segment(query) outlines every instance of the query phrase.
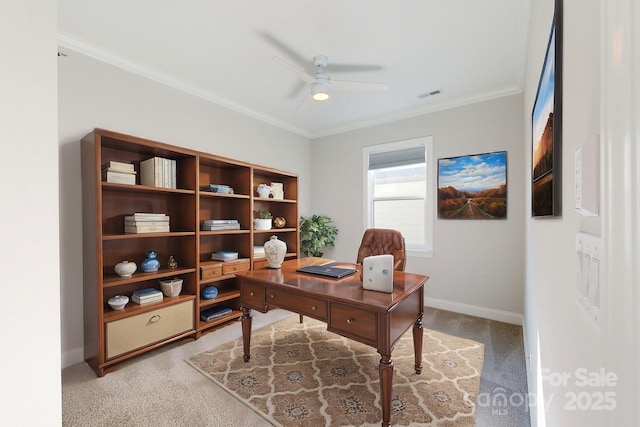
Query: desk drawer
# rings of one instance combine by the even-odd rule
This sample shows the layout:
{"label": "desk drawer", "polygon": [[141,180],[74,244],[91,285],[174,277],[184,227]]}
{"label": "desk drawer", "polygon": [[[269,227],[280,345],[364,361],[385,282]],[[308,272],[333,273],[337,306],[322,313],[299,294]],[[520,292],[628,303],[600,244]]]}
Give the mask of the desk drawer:
{"label": "desk drawer", "polygon": [[107,358],[111,358],[119,355],[173,336],[194,328],[193,301],[187,301],[177,304],[107,323],[106,328],[106,340]]}
{"label": "desk drawer", "polygon": [[366,343],[376,344],[377,340],[377,317],[375,312],[371,312],[343,304],[339,303],[332,303],[330,309],[329,330],[334,330],[344,335]]}
{"label": "desk drawer", "polygon": [[282,309],[293,311],[300,314],[306,315],[321,320],[326,321],[327,317],[327,302],[317,298],[307,296],[295,295],[285,290],[269,288],[266,292],[266,303]]}
{"label": "desk drawer", "polygon": [[255,309],[261,311],[265,310],[265,291],[264,286],[251,284],[242,284],[241,304],[243,307],[248,308]]}

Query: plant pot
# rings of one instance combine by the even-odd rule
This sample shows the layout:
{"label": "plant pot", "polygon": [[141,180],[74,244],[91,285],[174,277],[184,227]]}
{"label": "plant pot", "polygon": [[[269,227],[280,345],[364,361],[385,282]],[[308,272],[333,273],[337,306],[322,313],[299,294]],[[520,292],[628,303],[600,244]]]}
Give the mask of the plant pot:
{"label": "plant pot", "polygon": [[265,219],[257,218],[255,219],[254,220],[254,229],[257,230],[270,230],[272,227],[272,220],[271,218]]}
{"label": "plant pot", "polygon": [[179,295],[182,289],[183,279],[173,278],[175,279],[163,280],[159,280],[163,294],[167,297],[175,297]]}

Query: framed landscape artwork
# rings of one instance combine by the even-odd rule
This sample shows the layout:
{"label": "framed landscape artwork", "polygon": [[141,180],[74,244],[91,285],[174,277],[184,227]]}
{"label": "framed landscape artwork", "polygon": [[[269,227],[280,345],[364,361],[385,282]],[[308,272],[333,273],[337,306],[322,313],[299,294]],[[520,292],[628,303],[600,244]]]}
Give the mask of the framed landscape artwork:
{"label": "framed landscape artwork", "polygon": [[532,217],[561,216],[562,198],[561,190],[562,186],[561,174],[562,154],[561,140],[562,132],[562,16],[562,0],[556,0],[556,7],[550,35],[532,114]]}
{"label": "framed landscape artwork", "polygon": [[442,219],[505,219],[507,215],[507,166],[506,151],[438,159],[438,217]]}

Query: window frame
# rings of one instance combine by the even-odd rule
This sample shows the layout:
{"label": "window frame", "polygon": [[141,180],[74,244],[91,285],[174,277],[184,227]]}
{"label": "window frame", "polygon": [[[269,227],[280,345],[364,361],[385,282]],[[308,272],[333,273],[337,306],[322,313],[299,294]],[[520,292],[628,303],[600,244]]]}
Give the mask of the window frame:
{"label": "window frame", "polygon": [[372,227],[373,211],[372,213],[373,201],[373,184],[369,182],[369,161],[370,155],[383,152],[394,151],[424,146],[425,152],[426,182],[424,205],[425,245],[418,249],[406,249],[407,256],[420,257],[425,257],[429,258],[433,256],[433,232],[435,219],[434,202],[435,167],[433,156],[433,136],[424,136],[415,138],[367,146],[363,147],[363,187],[364,191],[363,222],[365,229]]}

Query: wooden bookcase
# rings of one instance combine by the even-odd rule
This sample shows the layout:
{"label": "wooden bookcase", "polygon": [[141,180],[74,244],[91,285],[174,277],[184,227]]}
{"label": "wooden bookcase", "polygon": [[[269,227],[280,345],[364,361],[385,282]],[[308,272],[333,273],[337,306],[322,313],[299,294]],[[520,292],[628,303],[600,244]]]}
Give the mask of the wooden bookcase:
{"label": "wooden bookcase", "polygon": [[[274,234],[287,243],[287,258],[299,257],[298,179],[293,174],[159,142],[96,128],[82,140],[83,217],[85,358],[99,376],[104,376],[113,365],[168,343],[187,337],[199,338],[202,333],[215,326],[240,318],[239,293],[234,271],[267,267],[265,258],[254,258],[253,246],[262,244]],[[130,299],[135,290],[151,287],[160,289],[159,279],[174,277],[183,279],[182,291],[178,297],[164,297],[161,302],[140,305],[130,301],[123,310],[112,310],[106,302],[115,295],[127,295]],[[176,160],[176,189],[140,185],[140,162],[154,156]],[[124,217],[137,212],[164,213],[170,217],[170,232],[138,234],[124,234]],[[110,161],[132,163],[137,172],[135,185],[102,182],[101,168]],[[266,209],[286,219],[286,227],[265,231],[253,230],[253,220],[258,209]],[[259,198],[255,189],[260,183],[282,182],[285,193],[285,199]],[[201,223],[206,219],[238,219],[240,230],[202,231]],[[226,262],[212,270],[211,252],[230,249],[239,253],[239,262]],[[200,321],[200,311],[217,306],[232,308],[231,315],[208,322]],[[141,264],[150,249],[157,253],[162,267],[156,272],[142,272]],[[131,277],[119,277],[114,270],[115,265],[124,260],[137,262],[138,269]],[[220,194],[200,189],[209,184],[223,184],[233,188],[233,194]],[[214,300],[206,300],[200,297],[205,286],[215,286],[220,291]],[[178,269],[167,268],[168,256],[173,256],[178,263]]]}

